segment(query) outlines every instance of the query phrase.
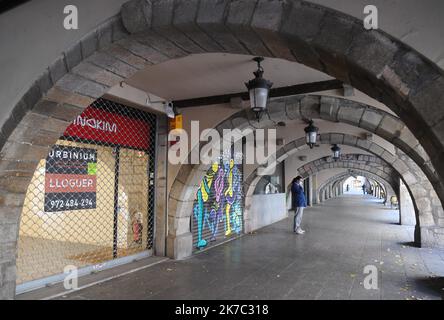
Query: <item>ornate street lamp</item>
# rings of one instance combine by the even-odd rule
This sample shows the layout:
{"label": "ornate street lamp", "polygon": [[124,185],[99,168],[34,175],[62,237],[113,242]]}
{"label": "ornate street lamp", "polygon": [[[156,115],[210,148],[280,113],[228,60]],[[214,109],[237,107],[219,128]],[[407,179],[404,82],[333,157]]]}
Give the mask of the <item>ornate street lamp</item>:
{"label": "ornate street lamp", "polygon": [[341,153],[341,148],[336,144],[334,144],[331,149],[331,150],[333,153],[333,158],[335,161],[339,160]]}
{"label": "ornate street lamp", "polygon": [[314,124],[313,120],[310,120],[308,126],[304,128],[304,130],[306,134],[306,143],[310,148],[311,149],[315,146],[317,138],[317,133],[318,135],[319,128],[314,126]]}
{"label": "ornate street lamp", "polygon": [[255,112],[257,120],[259,121],[262,114],[265,111],[267,104],[269,92],[273,84],[273,83],[263,78],[264,71],[260,63],[265,59],[262,57],[256,57],[253,59],[257,64],[258,69],[254,72],[255,78],[245,83],[246,86],[249,92],[250,101],[251,109]]}

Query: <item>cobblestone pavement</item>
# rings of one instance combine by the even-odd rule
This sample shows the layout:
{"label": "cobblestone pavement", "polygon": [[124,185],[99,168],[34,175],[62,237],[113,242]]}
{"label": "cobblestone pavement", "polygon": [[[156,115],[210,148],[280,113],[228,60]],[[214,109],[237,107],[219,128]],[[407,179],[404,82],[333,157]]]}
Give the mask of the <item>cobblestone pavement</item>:
{"label": "cobblestone pavement", "polygon": [[[326,201],[321,205],[306,209],[303,224],[306,234],[298,235],[291,232],[291,219],[287,219],[235,240],[181,261],[168,261],[134,273],[60,297],[62,299],[402,299],[442,299],[444,292],[444,251],[435,249],[419,248],[412,246],[414,228],[395,224],[398,220],[398,212],[385,207],[377,200],[368,196],[348,195]],[[363,269],[367,265],[374,265],[378,271],[378,289],[365,289],[363,283],[366,276]]]}

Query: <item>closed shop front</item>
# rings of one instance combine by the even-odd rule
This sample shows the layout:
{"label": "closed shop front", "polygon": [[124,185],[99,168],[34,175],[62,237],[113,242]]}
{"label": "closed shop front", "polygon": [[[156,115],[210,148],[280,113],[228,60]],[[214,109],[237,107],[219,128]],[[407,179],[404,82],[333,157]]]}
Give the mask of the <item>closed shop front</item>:
{"label": "closed shop front", "polygon": [[103,267],[122,258],[139,254],[150,255],[152,250],[154,227],[154,184],[156,121],[155,115],[135,109],[103,99],[98,99],[78,116],[52,148],[46,159],[41,160],[28,188],[23,208],[19,234],[19,246],[17,264],[17,290],[27,290],[31,283],[44,282],[46,278],[62,274],[67,266],[73,266],[77,268],[94,267]]}
{"label": "closed shop front", "polygon": [[203,179],[196,194],[193,209],[192,221],[193,247],[194,251],[200,250],[209,247],[227,239],[240,235],[243,231],[243,222],[244,198],[242,189],[243,183],[243,175],[242,164],[236,164],[234,152],[229,152],[218,161],[213,163]]}

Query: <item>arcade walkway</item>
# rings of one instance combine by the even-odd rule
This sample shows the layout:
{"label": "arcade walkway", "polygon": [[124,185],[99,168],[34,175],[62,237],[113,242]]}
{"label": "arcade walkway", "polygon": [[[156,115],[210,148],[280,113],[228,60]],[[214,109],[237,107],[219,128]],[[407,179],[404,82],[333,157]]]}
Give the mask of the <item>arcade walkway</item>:
{"label": "arcade walkway", "polygon": [[[444,251],[414,248],[410,244],[413,238],[413,228],[397,225],[397,212],[383,207],[376,199],[360,195],[347,195],[326,202],[322,205],[307,209],[304,217],[303,226],[307,233],[301,237],[290,232],[290,220],[284,220],[250,235],[201,253],[185,261],[168,261],[134,273],[60,297],[64,299],[441,299],[444,294]],[[379,288],[375,290],[365,290],[362,283],[365,276],[363,270],[365,265],[375,265],[379,271]]]}

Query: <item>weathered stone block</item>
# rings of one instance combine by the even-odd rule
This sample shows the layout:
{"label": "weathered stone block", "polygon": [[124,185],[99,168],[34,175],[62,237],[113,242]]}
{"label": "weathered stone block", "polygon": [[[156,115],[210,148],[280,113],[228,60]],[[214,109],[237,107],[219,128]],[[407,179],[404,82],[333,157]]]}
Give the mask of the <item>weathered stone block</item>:
{"label": "weathered stone block", "polygon": [[301,101],[301,115],[308,119],[315,119],[320,117],[320,98],[317,96],[305,96]]}
{"label": "weathered stone block", "polygon": [[[132,33],[136,33],[145,30],[150,27],[150,21],[152,8],[151,5],[151,1],[139,0],[132,0],[123,4],[121,10],[121,15],[123,24],[128,32]],[[146,18],[146,17],[148,17],[148,22]]]}
{"label": "weathered stone block", "polygon": [[[396,73],[389,66],[385,66],[382,71],[381,75],[380,76],[384,81],[384,82],[388,84],[394,92],[399,94],[401,98],[402,99],[403,99],[408,96],[410,89]],[[393,95],[393,92],[386,89],[384,91],[386,94],[386,98],[391,100],[398,101],[397,97]]]}
{"label": "weathered stone block", "polygon": [[189,54],[194,53],[202,53],[206,51],[203,49],[192,40],[179,30],[180,26],[176,28],[172,26],[166,26],[164,27],[155,28],[154,30],[159,34],[173,43],[178,47]]}
{"label": "weathered stone block", "polygon": [[49,69],[46,69],[40,76],[36,82],[39,87],[42,94],[43,95],[51,88],[53,84],[51,80]]}
{"label": "weathered stone block", "polygon": [[229,6],[229,12],[227,16],[227,24],[234,25],[249,25],[253,15],[256,4],[254,1],[244,0],[233,0],[235,1],[230,1]]}
{"label": "weathered stone block", "polygon": [[125,79],[121,77],[104,69],[93,64],[86,62],[81,63],[72,70],[73,73],[82,77],[102,84],[106,86],[111,87],[119,83]]}
{"label": "weathered stone block", "polygon": [[362,116],[359,126],[370,131],[374,131],[379,125],[383,117],[383,115],[378,112],[374,110],[367,109]]}
{"label": "weathered stone block", "polygon": [[236,37],[231,31],[228,27],[218,24],[199,23],[199,19],[198,21],[200,28],[204,30],[211,38],[221,46],[223,50],[235,54],[250,54],[242,45]]}
{"label": "weathered stone block", "polygon": [[49,66],[49,70],[51,81],[54,84],[68,72],[64,58],[64,54],[57,59]]}
{"label": "weathered stone block", "polygon": [[65,59],[68,70],[70,70],[82,61],[82,52],[80,42],[78,42],[70,48],[64,53],[65,55]]}
{"label": "weathered stone block", "polygon": [[177,27],[184,34],[201,48],[204,52],[220,52],[224,49],[215,41],[199,28],[199,26],[195,24],[188,24],[186,25],[181,25]]}
{"label": "weathered stone block", "polygon": [[158,27],[172,24],[174,8],[174,0],[155,0],[150,2],[152,2],[152,19],[151,26],[154,27]]}
{"label": "weathered stone block", "polygon": [[371,152],[378,156],[381,156],[383,154],[384,150],[383,148],[378,145],[374,143],[371,143],[369,150]]}
{"label": "weathered stone block", "polygon": [[[32,109],[32,107],[41,99],[42,95],[42,94],[38,85],[35,81],[28,90],[23,97],[23,100],[26,105],[27,110]],[[18,116],[15,112],[15,115],[18,120]],[[23,116],[23,115],[24,114],[20,115]]]}
{"label": "weathered stone block", "polygon": [[409,185],[409,186],[414,184],[418,182],[415,176],[410,172],[407,172],[403,174],[403,178],[406,184]]}
{"label": "weathered stone block", "polygon": [[[0,218],[3,224],[14,224],[18,226],[20,219],[20,215],[22,211],[22,207],[25,195],[24,193],[12,193],[2,190],[4,194],[0,196]],[[2,242],[1,235],[0,236],[0,242]],[[0,262],[1,264],[1,257]]]}
{"label": "weathered stone block", "polygon": [[367,140],[362,139],[358,139],[357,142],[357,146],[363,149],[367,150],[369,149],[371,144],[372,144],[372,142]]}
{"label": "weathered stone block", "polygon": [[322,96],[320,100],[320,114],[321,118],[327,120],[337,122],[337,115],[340,107],[339,106],[339,100],[337,99],[332,97]]}
{"label": "weathered stone block", "polygon": [[413,134],[408,127],[405,126],[400,132],[398,137],[396,138],[399,142],[400,143],[407,148],[415,148],[419,143],[419,142]]}
{"label": "weathered stone block", "polygon": [[396,161],[392,163],[393,168],[398,171],[398,172],[402,174],[408,171],[409,169],[402,160],[398,159]]}
{"label": "weathered stone block", "polygon": [[186,258],[192,255],[192,246],[193,238],[191,233],[186,233],[188,234],[183,234],[179,236],[167,236],[167,254],[170,258],[178,260]]}
{"label": "weathered stone block", "polygon": [[331,134],[330,135],[330,143],[333,144],[343,144],[344,136],[343,134],[333,133]]}
{"label": "weathered stone block", "polygon": [[180,236],[178,235],[186,234],[190,232],[190,216],[182,217],[176,217],[168,216],[168,234],[171,236]]}
{"label": "weathered stone block", "polygon": [[162,53],[170,58],[178,58],[188,55],[185,51],[164,37],[150,31],[145,32],[139,33],[133,36],[133,40],[134,39],[142,44],[153,47]]}
{"label": "weathered stone block", "polygon": [[380,155],[382,159],[388,163],[393,163],[396,159],[395,155],[394,155],[389,152],[385,150],[381,155]]}
{"label": "weathered stone block", "polygon": [[224,19],[226,14],[229,1],[225,0],[220,0],[218,1],[200,1],[198,12],[197,21],[198,24],[215,24],[222,23]]}
{"label": "weathered stone block", "polygon": [[380,77],[385,66],[390,64],[394,59],[395,55],[399,48],[394,42],[379,31],[368,31],[364,29],[363,25],[355,25],[351,33],[352,33],[353,40],[348,53],[348,60],[353,61],[356,66],[376,78]]}
{"label": "weathered stone block", "polygon": [[287,99],[285,100],[286,104],[286,113],[288,118],[292,120],[295,119],[299,119],[301,118],[300,109],[300,101],[302,97],[298,97],[296,98],[292,97],[291,99]]}
{"label": "weathered stone block", "polygon": [[365,108],[356,103],[349,103],[345,101],[344,102],[340,104],[337,117],[339,121],[342,121],[346,123],[355,124],[359,124],[361,118],[365,110]]}
{"label": "weathered stone block", "polygon": [[269,57],[274,55],[263,42],[261,38],[254,31],[254,30],[248,27],[240,26],[229,26],[231,30],[235,36],[239,41],[245,47],[253,54],[257,56],[264,56]]}
{"label": "weathered stone block", "polygon": [[17,241],[18,231],[17,225],[16,223],[12,223],[6,224],[8,223],[4,223],[0,224],[0,231],[1,239],[2,243],[9,242],[15,242]]}
{"label": "weathered stone block", "polygon": [[142,44],[132,39],[123,39],[117,42],[117,43],[124,48],[128,50],[134,54],[143,58],[150,62],[150,63],[155,64],[160,63],[169,59],[166,55],[148,46]]}
{"label": "weathered stone block", "polygon": [[259,0],[256,6],[251,22],[251,26],[255,28],[259,28],[264,29],[275,31],[279,30],[280,25],[283,11],[284,2],[282,1]]}
{"label": "weathered stone block", "polygon": [[358,138],[354,136],[346,134],[344,136],[344,140],[343,142],[345,145],[354,146],[356,145],[357,141]]}
{"label": "weathered stone block", "polygon": [[[195,0],[176,0],[175,2],[174,15],[174,19],[173,23],[176,25],[185,24],[195,23],[198,11],[199,3],[201,1]],[[203,7],[210,5],[214,10],[214,2],[203,1]]]}
{"label": "weathered stone block", "polygon": [[386,115],[382,120],[379,126],[376,131],[376,133],[387,139],[391,141],[394,137],[399,137],[401,133],[405,126],[404,125],[399,119],[392,116]]}
{"label": "weathered stone block", "polygon": [[125,48],[122,47],[118,45],[112,45],[114,46],[110,46],[107,50],[107,54],[108,53],[119,60],[120,60],[140,70],[152,64],[145,59],[135,55]]}
{"label": "weathered stone block", "polygon": [[270,103],[268,108],[268,112],[270,119],[276,122],[283,121],[287,120],[287,116],[285,110],[285,102],[283,101],[275,101],[271,103]]}
{"label": "weathered stone block", "polygon": [[11,142],[13,143],[7,143],[2,151],[3,159],[13,159],[11,160],[19,159],[25,161],[38,160],[46,158],[48,151],[47,147],[32,145],[17,143]]}
{"label": "weathered stone block", "polygon": [[97,29],[98,47],[99,50],[104,48],[106,47],[113,42],[112,35],[112,25],[116,19],[117,18],[112,18]]}
{"label": "weathered stone block", "polygon": [[336,12],[327,12],[323,17],[320,32],[315,37],[312,42],[312,45],[318,53],[323,64],[326,68],[329,74],[332,74],[336,78],[349,83],[348,74],[348,66],[346,62],[348,49],[352,41],[352,30],[357,20],[348,16],[340,14]]}
{"label": "weathered stone block", "polygon": [[108,91],[109,87],[92,81],[86,80],[80,85],[80,87],[74,91],[81,94],[82,95],[88,96],[94,98],[98,98]]}
{"label": "weathered stone block", "polygon": [[[250,128],[248,118],[247,120],[246,116],[238,116],[240,117],[236,117],[232,118],[231,123],[232,121],[233,128],[238,128],[236,129],[242,130]],[[248,132],[248,131],[249,130],[245,131]]]}
{"label": "weathered stone block", "polygon": [[98,50],[98,40],[96,31],[92,31],[83,37],[80,41],[81,48],[82,54],[83,59],[85,59]]}
{"label": "weathered stone block", "polygon": [[57,87],[65,91],[70,92],[75,92],[82,84],[85,79],[77,75],[70,73],[68,73],[60,79],[56,84]]}
{"label": "weathered stone block", "polygon": [[112,23],[111,27],[112,31],[112,40],[113,42],[118,41],[128,36],[128,34],[129,34],[125,28],[121,19],[121,18],[120,14],[116,19],[113,19],[111,23]]}
{"label": "weathered stone block", "polygon": [[97,66],[101,67],[110,71],[124,78],[128,78],[134,74],[139,70],[121,61],[110,55],[103,53],[99,52],[92,55],[87,61]]}

